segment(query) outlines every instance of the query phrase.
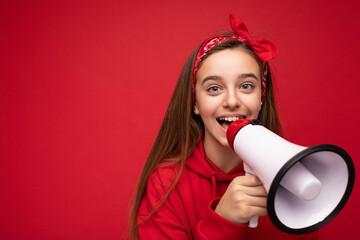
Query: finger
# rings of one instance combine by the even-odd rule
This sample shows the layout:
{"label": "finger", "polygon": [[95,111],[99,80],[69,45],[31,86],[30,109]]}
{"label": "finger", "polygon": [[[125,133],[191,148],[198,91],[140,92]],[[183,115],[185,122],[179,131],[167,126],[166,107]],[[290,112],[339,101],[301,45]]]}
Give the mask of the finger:
{"label": "finger", "polygon": [[259,207],[256,206],[252,207],[252,210],[255,214],[252,216],[265,216],[267,213],[267,209],[263,207]]}
{"label": "finger", "polygon": [[267,192],[263,186],[250,187],[246,186],[238,186],[237,192],[241,192],[247,195],[255,197],[267,197],[268,193]]}
{"label": "finger", "polygon": [[238,202],[244,204],[250,207],[257,207],[266,208],[267,206],[267,198],[265,197],[255,197],[247,195],[243,195],[245,196],[242,196],[240,201]]}
{"label": "finger", "polygon": [[244,176],[241,176],[234,178],[235,182],[240,185],[252,187],[257,186],[261,186],[263,185],[259,178],[257,176],[253,175],[248,175]]}
{"label": "finger", "polygon": [[263,207],[252,206],[245,209],[245,208],[236,216],[238,216],[240,221],[244,222],[248,222],[252,218],[255,216],[265,216],[267,213],[267,209]]}

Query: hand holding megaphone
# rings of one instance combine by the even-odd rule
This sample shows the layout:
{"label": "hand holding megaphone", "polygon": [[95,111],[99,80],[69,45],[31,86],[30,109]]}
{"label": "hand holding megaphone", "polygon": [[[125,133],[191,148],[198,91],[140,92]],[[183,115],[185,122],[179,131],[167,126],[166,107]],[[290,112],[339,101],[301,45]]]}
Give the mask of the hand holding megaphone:
{"label": "hand holding megaphone", "polygon": [[267,198],[267,193],[262,183],[258,177],[254,176],[238,176],[232,180],[232,181],[228,186],[226,191],[223,195],[216,207],[215,212],[224,218],[228,220],[237,224],[245,224],[249,222],[249,220],[258,215],[263,216],[267,214],[266,204]]}
{"label": "hand holding megaphone", "polygon": [[[243,161],[245,170],[258,176],[268,193],[267,205],[269,217],[276,227],[287,233],[300,234],[313,231],[323,226],[333,219],[341,210],[347,201],[353,188],[355,176],[355,169],[350,156],[342,148],[328,144],[316,145],[308,148],[291,143],[282,138],[264,127],[256,120],[241,119],[234,122],[228,127],[227,134],[229,144]],[[250,222],[250,226],[257,226],[257,221],[253,218]]]}

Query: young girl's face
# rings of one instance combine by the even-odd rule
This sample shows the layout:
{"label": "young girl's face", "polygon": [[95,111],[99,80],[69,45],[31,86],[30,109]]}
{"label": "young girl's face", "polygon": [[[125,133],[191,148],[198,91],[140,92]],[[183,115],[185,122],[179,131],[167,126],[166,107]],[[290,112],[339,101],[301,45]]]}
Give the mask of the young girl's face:
{"label": "young girl's face", "polygon": [[214,53],[203,61],[197,73],[197,78],[195,88],[195,99],[196,101],[194,110],[195,114],[200,115],[205,127],[204,141],[212,144],[218,144],[229,147],[226,136],[226,131],[231,122],[241,118],[256,119],[261,108],[261,79],[260,68],[255,58],[241,48],[233,48],[224,50]]}

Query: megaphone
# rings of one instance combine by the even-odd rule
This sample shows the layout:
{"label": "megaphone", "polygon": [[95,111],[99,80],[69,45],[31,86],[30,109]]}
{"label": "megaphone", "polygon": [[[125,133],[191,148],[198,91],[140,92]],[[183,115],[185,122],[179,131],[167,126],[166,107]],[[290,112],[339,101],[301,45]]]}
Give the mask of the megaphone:
{"label": "megaphone", "polygon": [[229,144],[244,163],[245,171],[249,171],[258,176],[262,182],[268,194],[267,203],[268,214],[272,222],[278,229],[291,234],[301,234],[311,232],[320,228],[329,222],[342,210],[350,196],[354,185],[355,175],[355,169],[351,158],[347,152],[338,146],[326,144],[317,145],[309,147],[300,146],[289,142],[262,126],[260,122],[256,120],[241,119],[232,123],[227,129],[227,137]]}

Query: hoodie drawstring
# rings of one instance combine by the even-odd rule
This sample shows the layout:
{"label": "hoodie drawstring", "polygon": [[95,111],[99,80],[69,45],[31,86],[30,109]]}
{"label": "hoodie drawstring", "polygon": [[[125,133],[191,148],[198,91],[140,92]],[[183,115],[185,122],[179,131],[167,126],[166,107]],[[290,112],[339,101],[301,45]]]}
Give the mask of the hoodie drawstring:
{"label": "hoodie drawstring", "polygon": [[212,187],[212,198],[215,198],[216,196],[216,176],[213,172],[211,175]]}

